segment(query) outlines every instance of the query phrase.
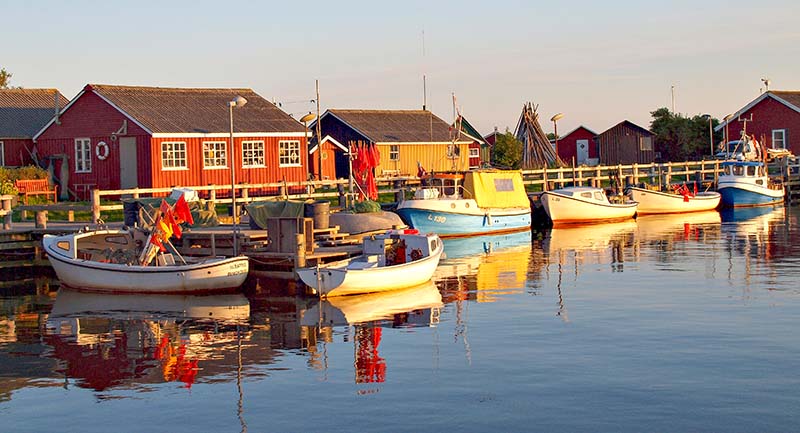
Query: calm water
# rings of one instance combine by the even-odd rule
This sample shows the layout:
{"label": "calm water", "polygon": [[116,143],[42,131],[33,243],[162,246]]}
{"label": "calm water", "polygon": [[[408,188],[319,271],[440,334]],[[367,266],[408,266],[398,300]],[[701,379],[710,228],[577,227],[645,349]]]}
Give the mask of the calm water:
{"label": "calm water", "polygon": [[191,297],[100,296],[61,290],[44,275],[19,275],[22,281],[0,285],[0,432],[80,431],[262,432],[267,431],[558,431],[783,432],[800,430],[800,285],[800,210],[779,208],[671,217],[642,217],[636,222],[518,235],[446,241],[447,258],[438,269],[435,283],[386,295],[373,295],[321,303],[293,296],[266,296],[281,291],[265,282],[249,282],[246,295]]}

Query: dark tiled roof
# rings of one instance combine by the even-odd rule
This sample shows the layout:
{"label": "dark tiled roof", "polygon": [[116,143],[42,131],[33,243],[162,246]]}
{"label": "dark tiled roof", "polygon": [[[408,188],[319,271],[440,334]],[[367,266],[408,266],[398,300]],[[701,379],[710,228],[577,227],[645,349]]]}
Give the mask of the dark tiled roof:
{"label": "dark tiled roof", "polygon": [[[423,143],[434,142],[445,142],[452,141],[452,128],[444,121],[426,110],[357,110],[329,109],[328,113],[338,118],[373,142]],[[459,141],[472,141],[467,139]]]}
{"label": "dark tiled roof", "polygon": [[769,91],[774,95],[790,103],[800,111],[800,91]]}
{"label": "dark tiled roof", "polygon": [[49,121],[55,116],[56,96],[61,110],[70,102],[56,89],[0,89],[0,138],[31,138]]}
{"label": "dark tiled roof", "polygon": [[250,89],[197,89],[99,85],[87,85],[87,90],[93,90],[154,133],[213,133],[230,132],[229,108],[228,102],[240,95],[248,101],[244,107],[234,107],[234,132],[304,132],[306,128],[283,111]]}
{"label": "dark tiled roof", "polygon": [[653,133],[647,129],[635,124],[629,120],[625,120],[608,129],[600,134],[598,135],[604,135],[615,128],[625,125],[629,126],[628,127],[638,131],[642,134],[646,136],[653,136]]}

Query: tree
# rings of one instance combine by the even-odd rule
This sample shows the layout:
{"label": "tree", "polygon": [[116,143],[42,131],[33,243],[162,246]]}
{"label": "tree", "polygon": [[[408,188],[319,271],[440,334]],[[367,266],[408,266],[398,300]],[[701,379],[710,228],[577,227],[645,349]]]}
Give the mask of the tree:
{"label": "tree", "polygon": [[[651,112],[653,118],[650,129],[655,135],[655,150],[660,153],[662,160],[668,161],[697,160],[708,157],[712,147],[709,142],[709,118],[712,129],[719,124],[718,120],[712,117],[697,115],[690,118],[670,111],[663,107]],[[720,133],[711,133],[713,143],[717,143],[722,137]]]}
{"label": "tree", "polygon": [[10,88],[10,80],[13,74],[12,74],[8,72],[3,68],[1,69],[0,70],[0,89],[6,89]]}
{"label": "tree", "polygon": [[491,158],[493,166],[516,169],[520,167],[522,155],[522,143],[507,129],[504,134],[498,134],[494,145],[492,149],[492,154]]}

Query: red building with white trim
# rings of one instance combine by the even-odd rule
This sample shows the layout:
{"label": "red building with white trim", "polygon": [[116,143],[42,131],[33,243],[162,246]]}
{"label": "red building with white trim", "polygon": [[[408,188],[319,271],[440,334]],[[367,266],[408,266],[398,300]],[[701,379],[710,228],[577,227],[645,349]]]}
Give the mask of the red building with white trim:
{"label": "red building with white trim", "polygon": [[[34,138],[39,154],[58,161],[57,173],[61,173],[61,182],[67,184],[72,195],[84,200],[86,191],[94,188],[107,189],[211,185],[230,185],[230,102],[239,95],[248,101],[243,107],[233,107],[235,172],[237,183],[268,183],[282,181],[294,182],[307,180],[307,134],[303,125],[250,89],[191,89],[102,85],[88,84],[62,111],[58,120],[54,119],[44,126]],[[66,163],[67,171],[61,168]]]}
{"label": "red building with white trim", "polygon": [[574,161],[576,165],[597,165],[599,161],[599,155],[597,141],[596,142],[597,133],[581,125],[562,137],[558,137],[558,152],[559,156],[565,163],[570,164]]}
{"label": "red building with white trim", "polygon": [[787,149],[794,154],[800,152],[800,113],[800,91],[767,91],[734,113],[728,120],[721,123],[714,129],[718,131],[725,131],[727,141],[740,139],[742,130],[746,128],[746,134],[753,136],[768,148]]}

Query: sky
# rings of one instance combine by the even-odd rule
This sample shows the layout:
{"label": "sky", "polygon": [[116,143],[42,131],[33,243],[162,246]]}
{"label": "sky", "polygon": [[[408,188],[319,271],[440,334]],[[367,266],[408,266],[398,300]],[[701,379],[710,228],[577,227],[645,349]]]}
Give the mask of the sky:
{"label": "sky", "polygon": [[626,119],[648,128],[653,110],[674,105],[675,111],[689,116],[708,113],[720,119],[746,105],[764,90],[763,78],[769,78],[772,90],[800,90],[800,1],[726,1],[553,1],[523,0],[463,1],[408,0],[396,2],[308,0],[304,2],[238,1],[27,1],[1,0],[0,67],[13,74],[10,85],[28,88],[57,88],[71,100],[87,83],[174,87],[251,88],[297,118],[315,109],[315,81],[319,80],[321,108],[421,109],[426,94],[428,108],[446,121],[453,121],[453,96],[460,112],[484,135],[496,128],[513,130],[525,101],[537,105],[544,129],[552,132],[551,115],[562,112],[558,127],[560,135],[582,124],[598,133]]}

